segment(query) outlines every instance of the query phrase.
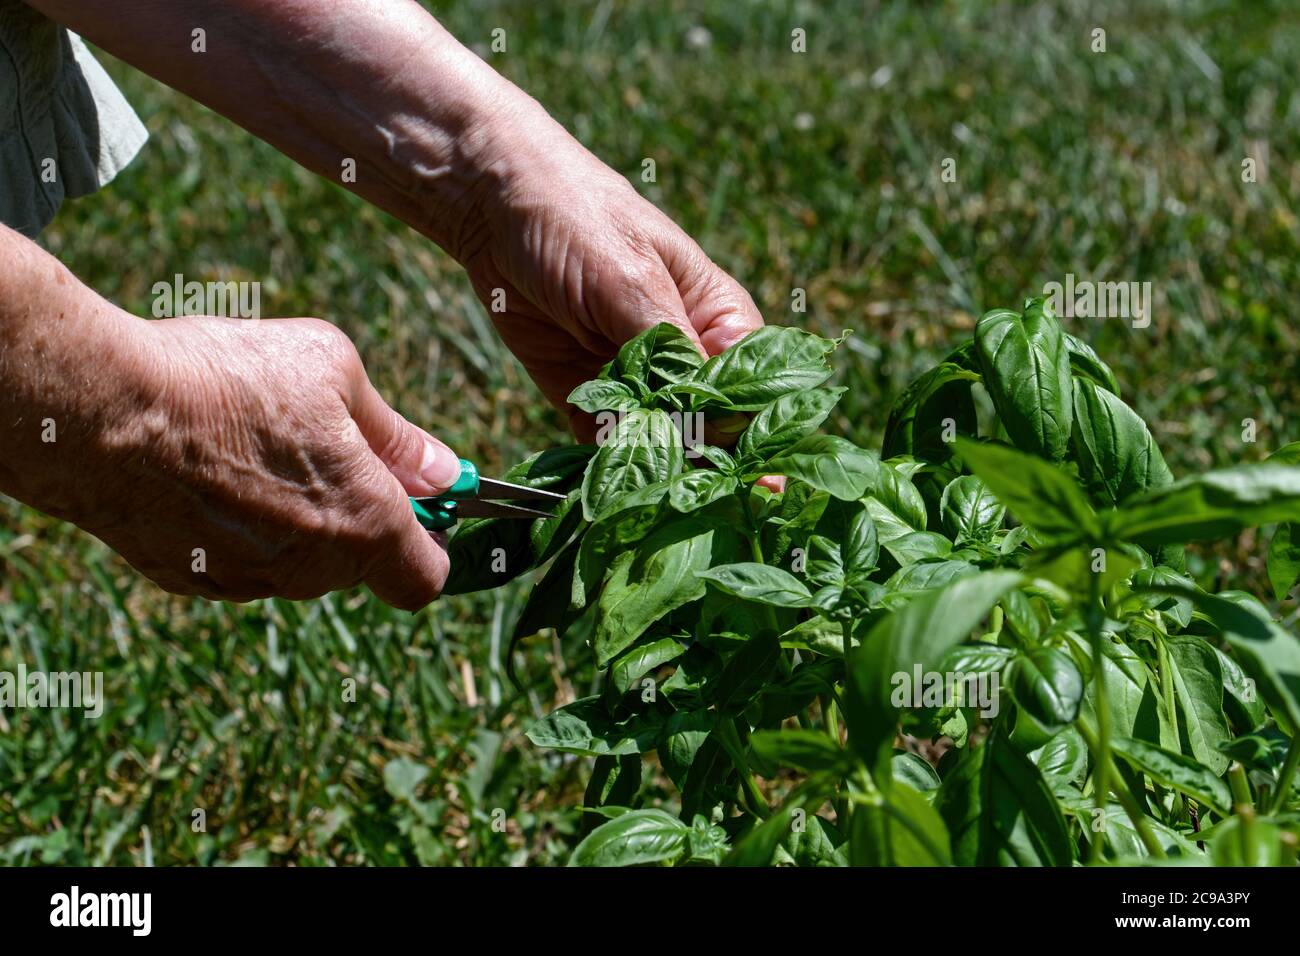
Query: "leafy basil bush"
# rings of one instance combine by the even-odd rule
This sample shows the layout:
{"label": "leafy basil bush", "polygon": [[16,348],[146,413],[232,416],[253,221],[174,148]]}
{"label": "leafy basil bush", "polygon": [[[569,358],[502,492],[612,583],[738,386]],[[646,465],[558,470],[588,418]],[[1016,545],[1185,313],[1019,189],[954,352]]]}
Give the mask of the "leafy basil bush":
{"label": "leafy basil bush", "polygon": [[[1121,398],[1113,373],[1090,348],[1064,331],[1041,298],[1020,312],[992,310],[978,322],[973,339],[911,384],[891,410],[881,455],[818,431],[844,390],[825,386],[836,343],[793,328],[765,328],[706,362],[674,327],[662,324],[627,344],[597,379],[575,390],[571,402],[616,423],[598,446],[548,450],[517,467],[506,478],[569,492],[557,520],[465,522],[452,542],[452,592],[483,589],[547,564],[513,633],[516,641],[553,628],[568,647],[591,648],[603,690],[559,708],[527,730],[533,745],[595,758],[575,864],[1042,865],[1162,859],[1219,864],[1294,864],[1300,822],[1295,731],[1300,722],[1300,643],[1249,593],[1208,594],[1184,574],[1182,545],[1277,523],[1268,571],[1280,599],[1300,575],[1291,522],[1300,521],[1300,446],[1288,446],[1270,461],[1175,480],[1145,424]],[[732,448],[683,441],[683,422],[736,420],[739,410],[753,416]],[[669,780],[681,799],[643,807],[642,791],[659,793]],[[786,491],[774,494],[755,482],[764,475],[787,475]],[[974,386],[985,392],[996,415],[979,412]]]}

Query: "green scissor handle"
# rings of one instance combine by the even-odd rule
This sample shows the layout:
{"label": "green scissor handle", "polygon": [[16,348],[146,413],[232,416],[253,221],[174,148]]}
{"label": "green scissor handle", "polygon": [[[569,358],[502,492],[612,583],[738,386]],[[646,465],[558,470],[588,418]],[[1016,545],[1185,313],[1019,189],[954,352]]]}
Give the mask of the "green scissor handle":
{"label": "green scissor handle", "polygon": [[430,531],[439,531],[452,527],[457,521],[456,507],[457,501],[477,497],[479,490],[479,476],[476,466],[468,460],[460,459],[461,472],[457,480],[446,492],[434,498],[410,499],[413,510],[421,526]]}

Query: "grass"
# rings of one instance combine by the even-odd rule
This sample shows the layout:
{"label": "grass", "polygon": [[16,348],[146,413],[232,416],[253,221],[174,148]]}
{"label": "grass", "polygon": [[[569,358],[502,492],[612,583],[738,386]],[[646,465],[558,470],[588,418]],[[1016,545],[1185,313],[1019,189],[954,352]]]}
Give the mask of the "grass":
{"label": "grass", "polygon": [[[672,215],[751,290],[768,321],[855,332],[838,361],[850,394],[832,428],[868,446],[878,444],[888,400],[990,307],[1013,304],[1066,275],[1153,282],[1157,313],[1150,329],[1075,318],[1066,324],[1113,362],[1127,397],[1152,425],[1175,473],[1262,455],[1300,435],[1299,329],[1292,315],[1300,288],[1300,94],[1300,14],[1285,2],[1094,2],[1085,14],[1067,2],[573,2],[438,4],[445,25],[537,97],[583,141]],[[582,651],[538,641],[523,653],[524,694],[505,680],[502,653],[525,584],[492,595],[451,599],[414,617],[391,611],[358,591],[303,604],[214,605],[164,596],[90,537],[0,498],[0,669],[104,670],[108,709],[98,722],[57,710],[0,710],[0,863],[546,863],[563,861],[578,829],[580,765],[529,749],[520,727],[593,679]],[[114,62],[110,67],[152,132],[146,151],[108,190],[68,205],[41,240],[89,284],[137,314],[149,314],[152,283],[173,276],[261,280],[263,314],[324,316],[354,337],[376,384],[393,405],[493,473],[564,436],[562,425],[499,342],[456,265],[405,227],[303,171],[221,118]],[[1195,568],[1226,586],[1259,586],[1262,545],[1248,538],[1233,552],[1202,554]],[[1261,182],[1242,183],[1241,160],[1267,160]],[[507,29],[508,53],[489,54],[490,30]],[[791,313],[791,289],[807,290],[808,313]],[[1107,53],[1090,53],[1091,30],[1106,28]],[[808,53],[790,52],[792,28],[806,29]],[[1257,421],[1258,443],[1242,443],[1242,419]],[[957,182],[940,181],[941,162],[956,159]],[[640,182],[643,159],[656,160],[656,183]]]}

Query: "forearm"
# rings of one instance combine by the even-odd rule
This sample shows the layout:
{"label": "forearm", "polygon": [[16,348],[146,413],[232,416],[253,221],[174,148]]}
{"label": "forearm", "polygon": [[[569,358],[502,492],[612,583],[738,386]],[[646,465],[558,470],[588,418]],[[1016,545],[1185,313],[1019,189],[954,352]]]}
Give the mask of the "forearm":
{"label": "forearm", "polygon": [[[29,4],[136,67],[218,111],[314,171],[341,184],[413,226],[459,258],[481,197],[499,189],[501,150],[489,140],[517,115],[545,123],[545,111],[453,38],[414,0],[119,0],[110,4],[69,0],[28,0]],[[193,30],[203,29],[207,52],[192,52]],[[356,183],[344,180],[344,162],[356,160]]]}
{"label": "forearm", "polygon": [[121,438],[123,423],[134,420],[142,395],[134,390],[141,361],[137,332],[145,323],[116,308],[79,282],[60,262],[20,235],[0,225],[0,491],[45,511],[78,522],[87,512],[93,487],[103,478],[85,465]]}

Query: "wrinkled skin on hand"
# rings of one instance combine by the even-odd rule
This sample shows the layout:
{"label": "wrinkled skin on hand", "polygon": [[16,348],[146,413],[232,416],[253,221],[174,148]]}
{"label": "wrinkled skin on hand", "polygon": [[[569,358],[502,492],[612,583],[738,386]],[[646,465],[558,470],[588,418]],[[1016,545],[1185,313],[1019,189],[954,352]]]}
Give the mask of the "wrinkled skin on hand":
{"label": "wrinkled skin on hand", "polygon": [[[595,433],[594,420],[565,401],[574,387],[594,377],[624,343],[660,321],[676,324],[709,356],[721,352],[764,323],[746,289],[713,263],[697,244],[625,180],[602,163],[541,110],[514,117],[508,130],[495,132],[494,161],[480,188],[487,197],[474,205],[475,217],[462,228],[462,241],[453,252],[461,260],[508,348],[517,356],[551,403],[568,415],[580,440],[590,441]],[[505,291],[505,311],[491,311],[496,289]]]}
{"label": "wrinkled skin on hand", "polygon": [[[241,601],[271,596],[303,600],[364,582],[385,602],[410,611],[422,607],[438,595],[449,571],[444,539],[431,537],[414,519],[406,495],[440,494],[456,479],[460,468],[454,453],[388,408],[370,384],[353,345],[336,327],[314,319],[243,321],[204,317],[134,323],[142,370],[134,409],[96,448],[96,511],[77,520],[160,586],[173,593]],[[194,549],[202,549],[206,568],[196,571]]]}

